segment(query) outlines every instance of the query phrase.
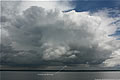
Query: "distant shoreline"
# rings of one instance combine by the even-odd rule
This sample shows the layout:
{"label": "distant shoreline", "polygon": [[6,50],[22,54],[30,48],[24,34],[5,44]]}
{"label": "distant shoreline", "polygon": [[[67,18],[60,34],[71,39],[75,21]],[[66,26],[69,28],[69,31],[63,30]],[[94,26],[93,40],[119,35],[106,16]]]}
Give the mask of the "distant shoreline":
{"label": "distant shoreline", "polygon": [[45,72],[58,72],[56,71],[63,72],[120,72],[120,70],[60,70],[62,71],[58,70],[0,70],[1,71],[32,71]]}

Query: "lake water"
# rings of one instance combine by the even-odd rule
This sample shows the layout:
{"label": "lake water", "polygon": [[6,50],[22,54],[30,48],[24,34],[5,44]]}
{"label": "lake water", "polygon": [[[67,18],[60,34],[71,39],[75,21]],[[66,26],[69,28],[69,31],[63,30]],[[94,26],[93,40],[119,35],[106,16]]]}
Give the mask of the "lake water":
{"label": "lake water", "polygon": [[57,72],[59,73],[53,72],[47,72],[31,71],[1,71],[0,74],[0,80],[120,80],[120,72]]}

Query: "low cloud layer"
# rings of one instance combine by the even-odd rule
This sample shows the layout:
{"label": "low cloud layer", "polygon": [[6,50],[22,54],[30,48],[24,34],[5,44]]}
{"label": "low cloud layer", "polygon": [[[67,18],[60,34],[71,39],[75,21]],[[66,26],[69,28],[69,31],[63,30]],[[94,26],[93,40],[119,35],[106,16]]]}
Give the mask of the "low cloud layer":
{"label": "low cloud layer", "polygon": [[119,17],[108,17],[110,16],[109,12],[113,11],[108,9],[92,13],[88,12],[79,12],[71,11],[66,13],[62,12],[59,8],[55,9],[49,10],[45,8],[36,6],[31,6],[20,13],[20,14],[16,13],[17,15],[11,18],[11,17],[7,19],[8,15],[8,14],[2,16],[2,21],[4,22],[1,22],[3,27],[2,32],[3,30],[2,39],[2,53],[1,62],[2,64],[13,65],[29,65],[33,66],[48,65],[60,65],[79,64],[100,65],[102,65],[106,67],[112,67],[120,65],[119,61],[120,59],[119,55],[120,51],[120,41],[116,40],[116,36],[112,36],[119,27],[120,26]]}

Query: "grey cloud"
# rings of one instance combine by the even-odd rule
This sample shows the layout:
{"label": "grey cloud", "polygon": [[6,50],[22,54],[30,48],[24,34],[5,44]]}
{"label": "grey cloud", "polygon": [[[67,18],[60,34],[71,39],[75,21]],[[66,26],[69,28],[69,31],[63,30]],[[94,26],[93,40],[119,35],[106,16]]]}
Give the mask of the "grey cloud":
{"label": "grey cloud", "polygon": [[[78,13],[73,11],[67,13],[63,13],[58,10],[46,10],[43,8],[35,6],[33,6],[23,11],[23,13],[22,14],[18,14],[10,23],[10,25],[4,25],[5,28],[9,34],[8,36],[10,39],[11,44],[10,42],[11,49],[6,50],[6,47],[3,47],[2,58],[2,62],[9,65],[13,64],[16,65],[35,65],[39,66],[44,64],[45,65],[60,65],[79,64],[83,64],[96,65],[101,64],[107,59],[109,59],[113,51],[118,49],[119,45],[118,46],[114,46],[116,43],[119,44],[119,41],[114,40],[114,37],[110,37],[107,35],[112,34],[116,31],[117,27],[116,25],[111,25],[109,24],[116,20],[112,19],[111,19],[105,15],[103,15],[107,13],[98,12],[90,15],[89,12],[82,12]],[[7,64],[10,63],[12,64]]]}

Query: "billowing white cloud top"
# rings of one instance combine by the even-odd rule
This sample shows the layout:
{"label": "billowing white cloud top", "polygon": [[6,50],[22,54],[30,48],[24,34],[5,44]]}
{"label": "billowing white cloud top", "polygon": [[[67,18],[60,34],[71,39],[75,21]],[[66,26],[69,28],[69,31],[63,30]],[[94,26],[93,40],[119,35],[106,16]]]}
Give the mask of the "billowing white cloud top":
{"label": "billowing white cloud top", "polygon": [[[71,11],[66,13],[62,12],[61,8],[52,7],[52,9],[51,10],[45,6],[41,4],[33,3],[29,2],[31,3],[25,3],[21,5],[24,5],[28,4],[29,7],[23,6],[22,6],[23,10],[21,10],[22,12],[17,11],[17,10],[18,9],[13,7],[16,13],[14,16],[12,12],[11,13],[6,10],[10,10],[4,7],[3,13],[7,11],[7,13],[2,15],[2,19],[3,33],[2,35],[4,40],[2,42],[4,46],[2,56],[2,61],[7,63],[16,64],[30,64],[34,65],[47,64],[53,65],[72,64],[80,64],[99,65],[103,64],[106,67],[112,67],[120,65],[119,61],[120,59],[119,54],[120,56],[120,41],[115,39],[117,38],[113,36],[108,36],[114,34],[117,29],[119,26],[119,22],[115,23],[120,19],[117,17],[109,17],[109,11],[112,11],[107,9],[92,13],[88,12],[79,12]],[[6,48],[8,47],[6,46],[12,46],[10,47]],[[12,14],[10,15],[7,14]]]}

